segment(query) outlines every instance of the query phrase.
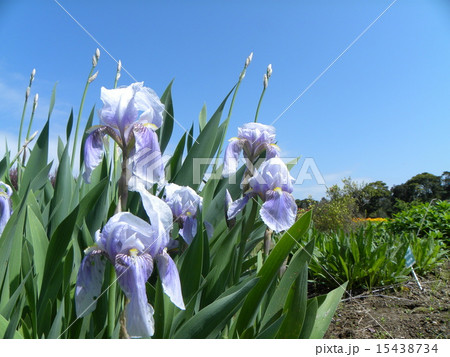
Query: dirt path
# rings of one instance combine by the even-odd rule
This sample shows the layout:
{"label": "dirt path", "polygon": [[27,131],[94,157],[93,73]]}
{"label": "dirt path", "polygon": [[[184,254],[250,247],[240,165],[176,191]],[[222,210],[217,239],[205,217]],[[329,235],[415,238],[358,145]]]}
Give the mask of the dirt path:
{"label": "dirt path", "polygon": [[363,293],[346,300],[339,307],[324,338],[353,338],[357,339],[376,338],[450,338],[450,318],[449,307],[450,303],[449,270],[450,265],[448,261],[445,266],[424,278],[419,277],[424,290],[420,290],[416,282],[412,279],[406,283],[374,290],[370,293]]}

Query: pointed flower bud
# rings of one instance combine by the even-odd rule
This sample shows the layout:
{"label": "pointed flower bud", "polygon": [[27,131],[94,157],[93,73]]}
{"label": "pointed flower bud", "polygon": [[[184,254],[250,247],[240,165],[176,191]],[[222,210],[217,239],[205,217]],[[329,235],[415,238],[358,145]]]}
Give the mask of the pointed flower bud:
{"label": "pointed flower bud", "polygon": [[119,72],[116,74],[116,81],[118,81],[120,79],[121,75]]}
{"label": "pointed flower bud", "polygon": [[33,111],[37,108],[39,95],[37,94],[39,93],[36,93],[34,98],[33,107]]}
{"label": "pointed flower bud", "polygon": [[31,83],[34,79],[36,72],[36,71],[37,70],[33,69],[30,76],[30,81]]}
{"label": "pointed flower bud", "polygon": [[38,132],[39,131],[35,131],[30,137],[28,140],[30,142],[37,136]]}
{"label": "pointed flower bud", "polygon": [[121,60],[118,61],[117,72],[120,72],[122,67]]}
{"label": "pointed flower bud", "polygon": [[272,74],[272,66],[270,63],[267,68],[267,77],[270,78]]}
{"label": "pointed flower bud", "polygon": [[97,59],[97,58],[94,54],[92,58],[92,63],[93,67],[96,67],[98,62]]}
{"label": "pointed flower bud", "polygon": [[88,83],[92,83],[97,77],[98,73],[98,71],[96,72],[88,79]]}
{"label": "pointed flower bud", "polygon": [[249,56],[247,58],[245,62],[245,67],[247,68],[252,60],[253,56],[253,52],[251,52]]}
{"label": "pointed flower bud", "polygon": [[25,95],[25,100],[28,100],[30,93],[30,87],[27,87]]}
{"label": "pointed flower bud", "polygon": [[267,74],[264,74],[263,78],[263,82],[264,88],[265,90],[268,86],[268,79]]}
{"label": "pointed flower bud", "polygon": [[97,59],[98,60],[100,56],[100,50],[97,48],[95,52],[95,56]]}

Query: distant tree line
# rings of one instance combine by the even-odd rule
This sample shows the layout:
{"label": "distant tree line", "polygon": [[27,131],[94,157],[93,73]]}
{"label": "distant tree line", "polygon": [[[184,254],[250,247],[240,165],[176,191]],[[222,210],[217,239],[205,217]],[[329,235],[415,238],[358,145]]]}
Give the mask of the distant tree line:
{"label": "distant tree line", "polygon": [[[324,216],[323,219],[330,219],[325,217],[326,216],[374,218],[378,217],[389,218],[394,214],[407,208],[415,204],[429,202],[434,199],[439,200],[450,200],[450,172],[445,170],[440,177],[426,172],[414,176],[403,184],[395,185],[390,189],[384,181],[377,181],[365,184],[359,184],[353,181],[349,178],[343,179],[343,187],[335,185],[327,189],[327,197],[323,198],[319,201],[309,198],[296,201],[298,207],[304,209],[314,208],[317,213]],[[346,222],[328,222],[328,224],[338,224],[340,225]]]}

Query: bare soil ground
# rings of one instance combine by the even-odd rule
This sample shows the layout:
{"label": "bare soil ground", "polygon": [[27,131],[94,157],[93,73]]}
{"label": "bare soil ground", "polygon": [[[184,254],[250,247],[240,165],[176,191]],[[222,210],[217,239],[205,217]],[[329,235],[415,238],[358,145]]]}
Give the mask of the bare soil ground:
{"label": "bare soil ground", "polygon": [[324,338],[354,339],[377,338],[417,339],[438,338],[446,339],[450,338],[450,315],[449,311],[450,299],[449,279],[450,275],[450,263],[448,262],[433,273],[423,277],[419,277],[423,290],[421,291],[413,278],[404,283],[373,290],[369,292],[364,292],[346,299],[339,306],[327,332]]}

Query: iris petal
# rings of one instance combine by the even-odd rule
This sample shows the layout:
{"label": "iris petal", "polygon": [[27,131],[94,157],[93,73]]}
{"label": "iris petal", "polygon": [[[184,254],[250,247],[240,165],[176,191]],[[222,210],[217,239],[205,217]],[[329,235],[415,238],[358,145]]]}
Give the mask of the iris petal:
{"label": "iris petal", "polygon": [[85,316],[94,310],[96,306],[96,301],[100,294],[104,275],[106,259],[99,250],[92,250],[87,253],[82,262],[79,269],[77,278],[75,294],[75,298],[76,312],[78,317],[82,317]]}
{"label": "iris petal", "polygon": [[[268,190],[272,189],[271,183],[272,181],[271,179],[267,180],[266,179],[260,172],[259,170],[255,170],[254,175],[248,180],[249,184],[252,189],[253,192],[260,195],[264,200],[265,198],[265,194]],[[262,168],[265,162],[261,165]],[[269,185],[268,183],[267,181],[269,181]]]}
{"label": "iris petal", "polygon": [[[132,126],[135,139],[135,147],[130,156],[130,160],[131,162],[133,175],[145,183],[154,184],[164,180],[164,167],[157,135],[152,129],[148,128],[141,124],[136,124]],[[136,186],[136,183],[130,182],[131,186]]]}
{"label": "iris petal", "polygon": [[153,336],[154,332],[154,317],[153,319],[154,309],[148,302],[144,302],[137,299],[131,299],[129,303],[125,306],[126,326],[128,335],[132,338],[147,338]]}
{"label": "iris petal", "polygon": [[164,199],[171,209],[174,217],[177,219],[181,217],[185,217],[190,216],[195,217],[198,210],[201,210],[202,202],[202,198],[191,188],[187,186],[181,186],[171,183],[165,186],[165,197]]}
{"label": "iris petal", "polygon": [[290,193],[281,191],[269,191],[266,195],[266,200],[262,206],[260,212],[261,217],[268,227],[278,233],[291,227],[295,221],[297,209],[293,196]]}
{"label": "iris petal", "polygon": [[153,241],[151,249],[152,255],[160,252],[165,247],[166,247],[170,239],[169,234],[173,227],[172,216],[172,212],[166,203],[157,197],[152,195],[142,186],[138,186],[137,189],[141,196],[143,206],[150,220],[151,225],[155,231],[153,235]]}
{"label": "iris petal", "polygon": [[222,176],[228,177],[236,172],[238,168],[238,163],[239,155],[243,147],[243,143],[240,139],[236,138],[232,138],[228,144],[225,153],[224,165],[223,166]]}
{"label": "iris petal", "polygon": [[186,217],[183,221],[183,226],[179,231],[180,234],[186,242],[187,244],[191,244],[197,232],[197,219],[192,217]]}
{"label": "iris petal", "polygon": [[233,202],[231,195],[228,190],[229,189],[226,189],[225,196],[225,206],[226,212],[230,206]]}
{"label": "iris petal", "polygon": [[164,189],[165,194],[164,195],[164,200],[168,205],[170,208],[175,219],[175,220],[181,216],[183,215],[183,204],[181,195],[177,194],[177,193],[181,187],[181,186],[171,183],[167,185],[166,185]]}
{"label": "iris petal", "polygon": [[293,182],[294,180],[290,174],[286,164],[279,158],[272,158],[263,162],[249,182],[254,191],[264,196],[265,192],[269,190],[273,190],[278,187],[291,194],[293,190]]}
{"label": "iris petal", "polygon": [[9,219],[12,214],[12,206],[10,197],[12,194],[12,190],[10,186],[0,181],[0,235],[1,235]]}
{"label": "iris petal", "polygon": [[229,221],[230,220],[234,218],[245,206],[248,202],[250,197],[250,195],[245,195],[245,196],[235,201],[230,204],[227,213]]}
{"label": "iris petal", "polygon": [[145,285],[153,270],[153,262],[152,257],[148,254],[144,254],[136,256],[131,256],[123,254],[117,254],[115,261],[115,267],[118,278],[119,284],[122,289],[129,300],[125,311],[127,331],[130,337],[148,337],[152,336],[154,332],[153,309],[148,302]]}
{"label": "iris petal", "polygon": [[156,256],[156,261],[164,292],[176,306],[183,310],[185,309],[182,295],[181,286],[178,270],[175,263],[165,250],[161,254]]}
{"label": "iris petal", "polygon": [[103,102],[103,106],[99,113],[100,118],[103,123],[119,131],[121,137],[128,138],[133,123],[137,121],[141,124],[147,125],[151,125],[156,129],[162,125],[163,118],[164,106],[154,91],[149,88],[143,86],[143,82],[138,82],[125,87],[121,87],[112,89],[101,88],[101,99]]}
{"label": "iris petal", "polygon": [[120,131],[123,136],[127,128],[133,122],[138,119],[138,111],[135,104],[134,97],[136,93],[141,90],[143,86],[143,82],[138,83],[134,83],[129,86],[112,89],[101,88],[101,99],[104,105],[99,112],[99,116],[103,123]]}
{"label": "iris petal", "polygon": [[0,236],[3,231],[12,213],[10,204],[9,199],[10,198],[0,196]]}
{"label": "iris petal", "polygon": [[116,255],[132,248],[136,248],[140,251],[145,250],[149,253],[154,253],[155,247],[152,246],[155,234],[155,229],[142,219],[128,212],[120,212],[111,217],[101,231],[96,231],[96,243],[100,249],[107,253],[108,257],[113,260]]}
{"label": "iris petal", "polygon": [[275,134],[276,132],[275,127],[259,123],[255,123],[251,122],[243,125],[243,126],[238,128],[238,134],[239,138],[247,140],[253,143],[259,140],[264,141],[268,143],[273,143],[275,139]]}
{"label": "iris petal", "polygon": [[157,128],[161,127],[163,119],[163,115],[165,108],[160,99],[157,95],[151,88],[144,87],[136,93],[135,98],[136,107],[138,110],[143,112],[140,117],[139,121],[144,122],[148,124],[153,124]]}
{"label": "iris petal", "polygon": [[244,146],[244,150],[247,155],[253,161],[258,155],[262,153],[267,146],[275,142],[275,127],[258,123],[247,123],[238,129],[238,136],[241,140],[245,142]]}
{"label": "iris petal", "polygon": [[275,144],[268,144],[266,147],[266,160],[280,156],[280,148]]}
{"label": "iris petal", "polygon": [[102,127],[97,129],[90,133],[85,142],[84,151],[84,157],[85,171],[83,175],[84,180],[88,183],[90,183],[90,177],[92,172],[100,163],[102,159],[103,155],[103,137],[105,133],[104,127]]}

